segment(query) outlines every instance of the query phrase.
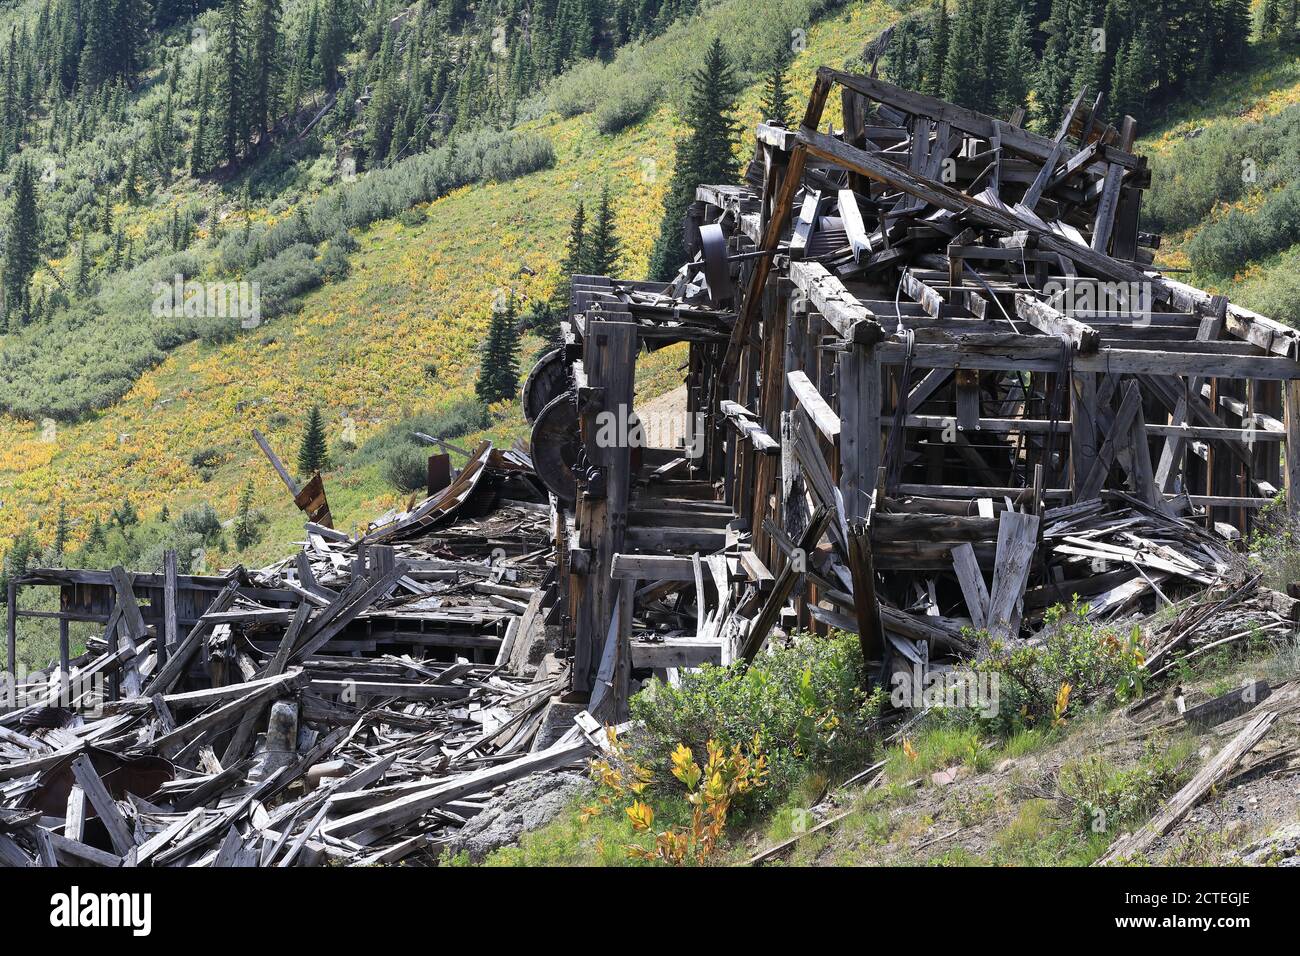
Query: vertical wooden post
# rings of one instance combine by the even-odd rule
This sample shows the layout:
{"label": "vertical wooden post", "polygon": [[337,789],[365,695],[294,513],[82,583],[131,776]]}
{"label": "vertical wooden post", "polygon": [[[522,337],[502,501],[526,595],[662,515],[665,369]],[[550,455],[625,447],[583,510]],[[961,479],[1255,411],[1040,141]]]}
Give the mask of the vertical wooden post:
{"label": "vertical wooden post", "polygon": [[1293,518],[1300,517],[1300,381],[1292,380],[1284,382],[1285,420],[1286,433],[1285,448],[1285,482],[1288,511]]}
{"label": "vertical wooden post", "polygon": [[[587,460],[602,473],[603,494],[589,483],[579,484],[579,547],[585,568],[574,575],[575,629],[573,688],[576,694],[591,694],[605,643],[609,638],[617,588],[612,577],[613,555],[622,550],[626,531],[631,479],[631,449],[625,424],[630,423],[633,407],[637,329],[635,323],[595,318],[589,314],[584,357],[587,386],[586,397],[580,395],[580,418]],[[625,687],[616,689],[615,697],[627,695]]]}
{"label": "vertical wooden post", "polygon": [[164,633],[158,649],[158,665],[165,663],[178,639],[178,610],[177,606],[178,594],[178,567],[177,554],[173,549],[164,552],[164,576],[163,617]]}
{"label": "vertical wooden post", "polygon": [[1070,469],[1069,476],[1072,501],[1078,501],[1078,490],[1086,480],[1095,463],[1098,450],[1098,430],[1096,420],[1097,398],[1096,373],[1074,373],[1071,377],[1071,407]]}

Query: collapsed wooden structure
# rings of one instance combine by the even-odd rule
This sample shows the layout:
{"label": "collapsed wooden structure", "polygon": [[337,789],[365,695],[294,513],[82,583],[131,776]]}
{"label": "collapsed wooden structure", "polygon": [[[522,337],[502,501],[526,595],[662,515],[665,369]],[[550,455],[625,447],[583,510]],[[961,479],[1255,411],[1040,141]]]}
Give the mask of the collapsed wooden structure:
{"label": "collapsed wooden structure", "polygon": [[[1234,576],[1231,544],[1284,489],[1295,511],[1300,463],[1300,332],[1170,278],[1153,265],[1160,239],[1139,229],[1147,163],[1133,152],[1135,122],[1107,125],[1080,92],[1052,137],[868,77],[822,68],[798,130],[760,124],[743,186],[701,184],[685,230],[694,258],[670,284],[576,275],[564,345],[542,358],[524,390],[539,474],[553,493],[564,624],[573,643],[574,691],[590,695],[594,713],[622,714],[631,679],[682,667],[752,658],[770,636],[799,628],[858,631],[867,660],[879,676],[969,653],[977,631],[1011,639],[1027,634],[1049,606],[1081,596],[1095,616],[1110,615]],[[688,444],[651,446],[632,407],[637,353],[684,341]],[[839,92],[840,128],[824,132],[834,91]]]}
{"label": "collapsed wooden structure", "polygon": [[[564,663],[546,648],[544,621],[551,552],[546,501],[522,450],[498,451],[485,441],[454,471],[445,453],[431,459],[431,495],[406,512],[386,514],[355,538],[310,520],[301,551],[269,567],[214,575],[180,575],[175,552],[166,553],[162,574],[50,568],[15,577],[8,592],[8,671],[0,685],[0,866],[302,866],[330,860],[355,865],[430,860],[510,782],[541,771],[577,766],[605,741],[599,726],[583,709],[558,702],[566,686]],[[58,621],[60,658],[36,673],[15,672],[16,622],[24,617]],[[103,628],[80,655],[71,655],[69,629],[77,621]],[[31,600],[32,591],[58,588],[58,610]]]}

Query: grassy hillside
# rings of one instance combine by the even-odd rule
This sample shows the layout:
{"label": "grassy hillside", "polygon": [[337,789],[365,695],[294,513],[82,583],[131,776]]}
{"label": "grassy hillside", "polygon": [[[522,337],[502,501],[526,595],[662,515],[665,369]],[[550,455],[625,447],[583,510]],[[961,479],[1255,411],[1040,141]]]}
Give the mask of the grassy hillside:
{"label": "grassy hillside", "polygon": [[[251,440],[251,429],[259,426],[287,459],[293,457],[307,408],[317,402],[326,413],[335,466],[325,476],[337,524],[351,528],[400,503],[402,496],[385,483],[377,463],[340,449],[343,438],[356,445],[406,415],[472,396],[478,365],[478,348],[497,290],[512,289],[523,298],[545,297],[553,284],[567,224],[578,198],[592,198],[606,180],[614,190],[627,274],[641,274],[656,232],[678,127],[669,97],[643,121],[611,136],[600,132],[597,115],[550,112],[522,123],[519,131],[543,136],[555,146],[554,167],[507,183],[463,188],[422,207],[424,222],[410,216],[378,223],[358,233],[349,274],[305,295],[299,313],[274,319],[226,344],[192,341],[173,350],[120,400],[84,422],[52,424],[0,417],[0,542],[35,524],[41,544],[52,537],[57,505],[65,502],[75,542],[92,522],[127,498],[146,519],[166,505],[172,515],[199,502],[211,502],[222,520],[232,518],[241,486],[252,478],[256,505],[269,520],[259,545],[235,555],[230,539],[205,557],[209,566],[257,561],[281,554],[301,529],[301,518]],[[792,71],[793,87],[803,96],[819,63],[845,64],[897,14],[879,2],[849,4],[812,26]],[[607,80],[685,54],[671,33],[599,68]],[[506,442],[525,433],[516,402],[495,409],[489,436]],[[702,38],[735,18],[743,4],[731,0],[703,15]],[[748,128],[758,119],[758,84],[742,97],[742,120]],[[191,457],[210,448],[219,454],[207,468],[195,468]],[[524,368],[542,342],[534,338],[525,342]],[[254,210],[256,216],[285,217],[291,209]]]}
{"label": "grassy hillside", "polygon": [[1234,301],[1293,324],[1300,323],[1300,155],[1300,54],[1271,43],[1254,46],[1255,61],[1245,73],[1219,79],[1206,97],[1184,103],[1156,122],[1146,122],[1137,150],[1149,156],[1153,173],[1152,189],[1143,213],[1145,227],[1164,234],[1157,263],[1190,271],[1186,280],[1205,289],[1229,295]]}

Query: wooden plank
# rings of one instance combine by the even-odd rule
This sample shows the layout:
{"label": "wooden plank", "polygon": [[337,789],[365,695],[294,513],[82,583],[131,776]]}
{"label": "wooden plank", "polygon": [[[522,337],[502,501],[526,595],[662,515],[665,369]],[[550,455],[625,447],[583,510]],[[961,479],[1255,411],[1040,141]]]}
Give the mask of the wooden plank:
{"label": "wooden plank", "polygon": [[972,545],[968,542],[962,542],[951,549],[954,569],[974,627],[978,630],[985,629],[987,624],[990,595]]}
{"label": "wooden plank", "polygon": [[[184,672],[203,639],[213,627],[213,622],[200,619],[162,667],[156,671],[146,685],[145,690],[149,693],[167,693]],[[238,582],[231,581],[214,597],[207,610],[214,612],[223,611],[230,606],[238,590]]]}
{"label": "wooden plank", "polygon": [[435,781],[427,788],[326,823],[319,832],[328,837],[345,838],[383,827],[393,827],[412,822],[427,812],[451,801],[485,791],[533,773],[554,769],[579,763],[592,747],[584,736],[575,742],[562,741],[545,750],[529,754],[506,763],[488,767],[446,780]]}
{"label": "wooden plank", "polygon": [[107,830],[116,853],[125,856],[137,843],[131,830],[116,803],[112,798],[87,755],[79,754],[72,762],[71,768],[77,783],[82,789]]}
{"label": "wooden plank", "polygon": [[1165,807],[1134,833],[1120,837],[1098,861],[1097,865],[1108,865],[1130,859],[1143,852],[1154,842],[1173,828],[1201,799],[1210,789],[1225,779],[1245,755],[1258,744],[1269,731],[1278,717],[1275,711],[1259,713],[1233,739],[1199,770],[1193,778],[1169,800]]}
{"label": "wooden plank", "polygon": [[803,371],[795,370],[787,373],[787,380],[797,400],[821,433],[829,440],[834,441],[840,433],[841,427],[840,419],[835,413]]}
{"label": "wooden plank", "polygon": [[1039,516],[1007,511],[1000,515],[997,553],[988,607],[987,629],[994,638],[1012,638],[1018,635],[1023,604],[1023,597],[1031,565],[1035,555],[1039,520]]}
{"label": "wooden plank", "polygon": [[1096,352],[1101,342],[1101,334],[1091,327],[1065,315],[1051,306],[1025,293],[1018,293],[1015,297],[1015,313],[1043,333],[1067,338],[1079,353],[1087,354]]}
{"label": "wooden plank", "polygon": [[253,429],[253,437],[291,494],[296,498],[300,492],[300,488],[271,447],[268,441],[258,429]]}

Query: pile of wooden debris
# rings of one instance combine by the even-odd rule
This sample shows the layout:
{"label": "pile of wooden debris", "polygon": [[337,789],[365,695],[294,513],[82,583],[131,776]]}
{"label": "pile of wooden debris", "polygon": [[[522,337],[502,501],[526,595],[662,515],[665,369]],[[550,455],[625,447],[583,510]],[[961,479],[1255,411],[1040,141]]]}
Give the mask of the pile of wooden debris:
{"label": "pile of wooden debris", "polygon": [[[550,562],[547,519],[526,455],[482,446],[445,485],[408,513],[387,515],[356,539],[312,521],[300,552],[268,568],[210,576],[180,575],[172,553],[162,575],[44,568],[21,578],[10,592],[10,635],[17,617],[53,613],[23,610],[16,599],[30,587],[59,587],[62,661],[10,684],[11,706],[0,717],[0,863],[7,865],[176,866],[310,865],[328,859],[357,864],[433,859],[458,827],[479,812],[504,784],[540,771],[578,765],[599,741],[599,725],[579,707],[558,702],[566,684],[564,664],[544,648],[544,581]],[[97,621],[105,630],[80,657],[69,659],[68,622]]]}

